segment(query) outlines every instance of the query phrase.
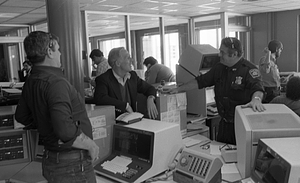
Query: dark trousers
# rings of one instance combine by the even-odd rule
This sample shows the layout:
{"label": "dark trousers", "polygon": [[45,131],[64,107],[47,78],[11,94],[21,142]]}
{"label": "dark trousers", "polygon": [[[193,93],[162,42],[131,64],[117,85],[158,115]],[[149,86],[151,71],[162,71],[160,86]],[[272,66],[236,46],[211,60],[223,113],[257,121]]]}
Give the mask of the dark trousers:
{"label": "dark trousers", "polygon": [[93,166],[92,167],[91,159],[88,154],[88,151],[84,150],[74,150],[67,152],[54,152],[46,150],[44,152],[42,163],[43,175],[49,183],[96,183],[96,179]]}
{"label": "dark trousers", "polygon": [[220,142],[228,144],[236,145],[236,141],[235,134],[234,123],[232,119],[230,122],[222,118],[219,124],[217,137],[217,141]]}
{"label": "dark trousers", "polygon": [[280,95],[280,87],[264,87],[265,91],[265,95],[263,101],[261,102],[265,103],[268,103],[275,98],[275,97]]}

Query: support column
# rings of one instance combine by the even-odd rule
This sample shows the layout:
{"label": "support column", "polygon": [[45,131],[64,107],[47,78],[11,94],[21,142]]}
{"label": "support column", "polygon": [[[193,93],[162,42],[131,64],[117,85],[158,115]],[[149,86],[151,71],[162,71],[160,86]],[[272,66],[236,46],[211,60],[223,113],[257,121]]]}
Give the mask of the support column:
{"label": "support column", "polygon": [[159,26],[160,40],[161,56],[161,64],[165,64],[166,63],[165,54],[165,34],[164,19],[163,17],[159,17]]}
{"label": "support column", "polygon": [[228,21],[228,13],[226,12],[224,12],[220,14],[221,30],[221,37],[222,39],[229,36]]}
{"label": "support column", "polygon": [[132,55],[131,48],[131,39],[130,24],[130,19],[129,15],[125,15],[124,18],[125,22],[124,20],[125,24],[125,35],[126,45],[126,49],[130,55]]}
{"label": "support column", "polygon": [[188,44],[193,45],[191,44],[195,44],[195,23],[194,18],[189,18],[188,21]]}
{"label": "support column", "polygon": [[84,98],[84,78],[82,66],[82,62],[81,43],[82,45],[81,36],[80,9],[79,4],[79,0],[46,0],[47,13],[48,21],[48,27],[49,31],[59,37],[59,42],[61,54],[61,60],[65,75],[70,82]]}

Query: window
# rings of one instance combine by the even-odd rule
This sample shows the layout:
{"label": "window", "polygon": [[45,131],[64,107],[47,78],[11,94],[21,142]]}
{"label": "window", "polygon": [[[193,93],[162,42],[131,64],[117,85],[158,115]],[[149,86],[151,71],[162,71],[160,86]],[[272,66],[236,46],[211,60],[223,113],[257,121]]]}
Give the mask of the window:
{"label": "window", "polygon": [[219,43],[218,39],[219,40],[221,36],[221,29],[219,28],[215,28],[217,29],[210,29],[200,30],[199,32],[200,44],[208,44],[212,46],[217,49],[219,48]]}
{"label": "window", "polygon": [[124,47],[126,48],[125,38],[121,38],[119,39],[102,40],[98,40],[98,48],[102,51],[105,58],[107,58],[109,53],[111,49],[118,47]]}
{"label": "window", "polygon": [[[172,70],[175,75],[176,73],[176,64],[178,63],[179,57],[179,36],[177,32],[172,32],[174,33],[166,33],[165,36],[165,43],[166,47],[165,58],[165,62],[164,64]],[[142,40],[143,44],[143,57],[144,59],[150,56],[151,56],[157,59],[158,63],[161,63],[161,54],[160,39],[160,35],[158,34],[154,34],[156,35],[151,35],[143,36]]]}

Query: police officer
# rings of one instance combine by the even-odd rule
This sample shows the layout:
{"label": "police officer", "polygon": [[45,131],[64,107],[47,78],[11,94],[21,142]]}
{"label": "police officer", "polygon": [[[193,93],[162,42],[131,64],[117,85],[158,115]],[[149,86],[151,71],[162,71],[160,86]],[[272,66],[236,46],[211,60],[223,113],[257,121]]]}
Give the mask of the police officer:
{"label": "police officer", "polygon": [[220,63],[218,63],[214,66],[205,74],[201,75],[179,87],[174,89],[170,89],[169,93],[175,93],[183,91],[186,91],[197,88],[201,89],[205,87],[209,87],[214,85],[215,97],[218,111],[221,119],[217,136],[217,141],[230,144],[236,144],[234,125],[234,117],[235,107],[238,105],[243,105],[243,107],[252,107],[253,110],[261,112],[265,110],[265,108],[261,102],[264,90],[262,85],[260,72],[255,65],[242,57],[243,53],[242,45],[238,39],[229,37],[222,39],[219,54],[220,59]]}

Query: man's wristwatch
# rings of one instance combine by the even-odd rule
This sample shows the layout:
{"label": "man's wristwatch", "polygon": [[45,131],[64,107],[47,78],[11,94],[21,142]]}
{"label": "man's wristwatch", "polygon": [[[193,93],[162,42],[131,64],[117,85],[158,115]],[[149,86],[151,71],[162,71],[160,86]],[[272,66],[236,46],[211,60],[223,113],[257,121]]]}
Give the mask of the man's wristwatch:
{"label": "man's wristwatch", "polygon": [[252,98],[260,101],[261,101],[261,98],[257,96],[256,96]]}
{"label": "man's wristwatch", "polygon": [[147,97],[149,98],[147,99],[155,99],[155,96],[151,95]]}

